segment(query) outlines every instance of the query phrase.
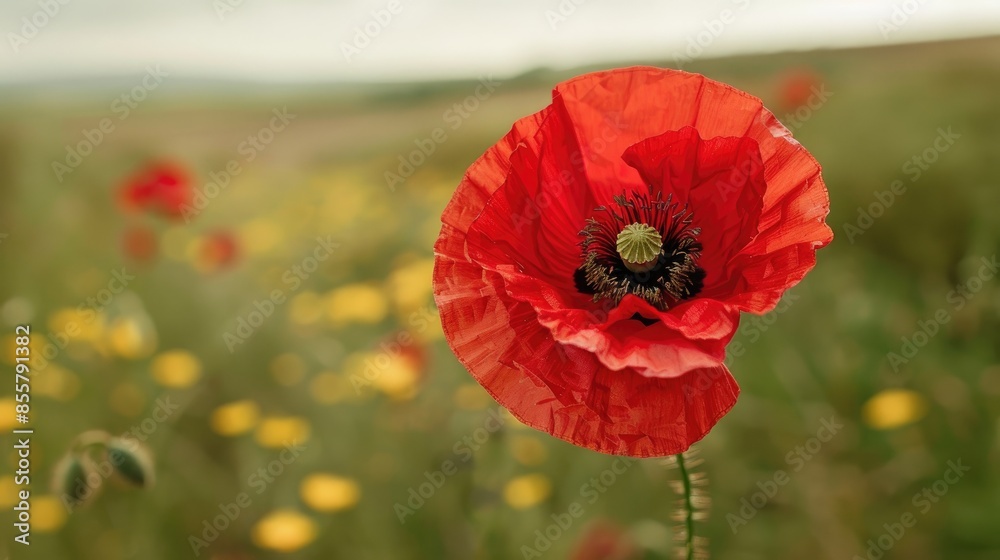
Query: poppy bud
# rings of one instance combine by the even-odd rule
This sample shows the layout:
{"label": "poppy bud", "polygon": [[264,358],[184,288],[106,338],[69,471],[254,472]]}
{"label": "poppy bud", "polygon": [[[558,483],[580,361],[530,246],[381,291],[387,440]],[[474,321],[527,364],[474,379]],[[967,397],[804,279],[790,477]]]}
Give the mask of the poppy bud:
{"label": "poppy bud", "polygon": [[85,504],[95,497],[101,487],[102,479],[93,467],[92,463],[84,457],[70,453],[63,457],[54,469],[53,489],[55,494],[59,497],[70,513],[76,508]]}
{"label": "poppy bud", "polygon": [[142,488],[147,488],[153,485],[155,472],[153,467],[151,454],[146,448],[134,441],[130,441],[119,438],[113,438],[108,444],[106,450],[106,458],[112,466],[116,475],[121,479],[130,484]]}

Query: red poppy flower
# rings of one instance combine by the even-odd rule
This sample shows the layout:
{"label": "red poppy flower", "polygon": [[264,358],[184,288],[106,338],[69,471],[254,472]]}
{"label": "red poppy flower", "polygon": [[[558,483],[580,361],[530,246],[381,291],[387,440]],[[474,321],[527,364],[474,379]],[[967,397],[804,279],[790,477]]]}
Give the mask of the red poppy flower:
{"label": "red poppy flower", "polygon": [[570,556],[570,560],[636,560],[639,556],[639,550],[628,533],[610,520],[599,519],[587,526],[583,531]]}
{"label": "red poppy flower", "polygon": [[167,163],[152,163],[140,169],[126,180],[120,192],[120,200],[127,210],[142,210],[156,212],[171,218],[180,218],[183,214],[184,206],[189,204],[193,195],[191,181],[185,170],[178,165]]}
{"label": "red poppy flower", "polygon": [[816,72],[806,66],[788,71],[779,78],[779,102],[782,109],[788,111],[794,111],[807,104],[813,96],[817,94],[822,86],[822,80]]}
{"label": "red poppy flower", "polygon": [[207,272],[219,271],[235,263],[239,252],[237,241],[234,235],[226,231],[215,231],[205,236],[201,241],[199,255],[199,265],[201,269]]}
{"label": "red poppy flower", "polygon": [[511,132],[471,165],[442,215],[443,227],[435,248],[434,292],[447,341],[462,363],[495,398],[523,423],[578,445],[607,453],[646,457],[680,453],[702,437],[735,403],[739,389],[723,362],[726,346],[737,329],[740,311],[764,314],[815,265],[815,251],[833,238],[824,220],[830,206],[818,164],[755,97],[702,76],[678,71],[638,67],[584,75],[556,86],[550,106],[515,123]]}

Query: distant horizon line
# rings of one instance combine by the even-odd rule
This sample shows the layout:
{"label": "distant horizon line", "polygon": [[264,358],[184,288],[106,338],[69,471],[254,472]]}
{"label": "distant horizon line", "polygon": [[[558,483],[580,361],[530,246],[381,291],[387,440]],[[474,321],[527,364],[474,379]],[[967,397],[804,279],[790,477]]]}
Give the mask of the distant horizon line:
{"label": "distant horizon line", "polygon": [[[385,86],[435,86],[473,82],[481,77],[469,73],[432,76],[420,80],[335,77],[272,77],[265,79],[258,78],[259,74],[237,72],[221,75],[217,72],[198,72],[178,73],[170,77],[172,82],[180,81],[188,85],[212,83],[229,85],[248,84],[272,87],[276,89],[287,87],[322,87],[335,86],[349,89]],[[975,42],[1000,38],[1000,31],[958,37],[950,35],[945,36],[877,43],[871,42],[847,45],[801,48],[750,49],[736,53],[731,52],[707,54],[692,59],[691,63],[760,56],[775,56],[813,52],[833,52],[857,50],[881,50],[948,43]],[[97,89],[110,82],[135,79],[136,72],[106,73],[82,73],[71,74],[22,75],[14,78],[0,77],[0,88],[27,88],[38,85],[78,85],[83,82],[94,82],[93,87]],[[582,69],[590,69],[603,66],[614,67],[672,62],[668,56],[633,57],[564,66],[542,64],[514,73],[500,74],[494,73],[499,79],[512,80],[523,79],[537,73],[570,73]],[[666,68],[673,68],[668,64],[662,66]]]}

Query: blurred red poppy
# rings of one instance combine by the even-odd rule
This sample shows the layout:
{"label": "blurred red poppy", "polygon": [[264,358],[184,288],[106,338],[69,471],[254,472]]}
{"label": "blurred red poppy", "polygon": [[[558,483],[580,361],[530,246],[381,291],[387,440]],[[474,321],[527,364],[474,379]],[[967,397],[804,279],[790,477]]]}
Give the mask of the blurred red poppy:
{"label": "blurred red poppy", "polygon": [[520,421],[570,442],[602,452],[643,457],[677,454],[704,436],[735,403],[739,389],[724,363],[725,347],[737,329],[740,311],[764,314],[815,265],[815,251],[830,242],[833,234],[824,221],[830,206],[817,162],[755,97],[695,74],[644,66],[585,75],[556,86],[550,106],[515,123],[512,131],[471,165],[442,216],[443,226],[435,247],[434,291],[447,341],[467,370]]}
{"label": "blurred red poppy", "polygon": [[429,359],[428,350],[425,344],[410,331],[400,330],[387,337],[379,347],[392,355],[394,347],[399,346],[398,354],[399,358],[405,361],[409,367],[413,368],[418,374],[420,380],[424,379],[428,372],[428,365]]}
{"label": "blurred red poppy", "polygon": [[785,72],[779,79],[778,86],[780,108],[785,111],[794,111],[807,104],[813,96],[819,94],[822,83],[820,76],[814,71],[806,66]]}
{"label": "blurred red poppy", "polygon": [[216,231],[203,237],[200,244],[199,261],[200,267],[207,271],[217,271],[234,264],[238,256],[238,245],[235,236],[226,231]]}
{"label": "blurred red poppy", "polygon": [[159,162],[148,164],[126,179],[120,191],[120,200],[126,209],[132,211],[147,211],[161,214],[174,220],[183,216],[184,207],[190,204],[193,193],[190,176],[181,166],[171,163]]}
{"label": "blurred red poppy", "polygon": [[639,550],[627,532],[613,522],[605,520],[597,520],[586,527],[569,557],[572,560],[635,560],[639,558]]}
{"label": "blurred red poppy", "polygon": [[145,262],[150,260],[156,255],[158,246],[158,241],[155,233],[149,227],[138,225],[127,227],[123,234],[122,239],[122,245],[123,251],[128,258],[138,262]]}

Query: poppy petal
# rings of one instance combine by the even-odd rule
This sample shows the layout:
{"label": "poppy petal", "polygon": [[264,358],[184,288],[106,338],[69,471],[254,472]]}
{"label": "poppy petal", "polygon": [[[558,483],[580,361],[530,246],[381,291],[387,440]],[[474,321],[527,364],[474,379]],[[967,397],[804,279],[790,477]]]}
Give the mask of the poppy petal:
{"label": "poppy petal", "polygon": [[[435,268],[435,296],[442,319],[442,326],[452,350],[477,381],[521,422],[565,440],[604,453],[642,457],[663,456],[682,452],[702,438],[735,403],[740,389],[724,365],[692,371],[683,376],[670,378],[646,377],[632,370],[614,371],[602,365],[592,353],[556,342],[549,331],[539,324],[532,306],[510,299],[498,285],[503,281],[496,275],[470,262],[439,255]],[[462,235],[449,229],[449,246]],[[440,249],[453,254],[458,248],[439,245]]]}
{"label": "poppy petal", "polygon": [[[688,126],[694,127],[702,138],[727,137],[745,137],[757,141],[764,167],[766,185],[757,237],[729,266],[730,283],[705,292],[704,296],[722,299],[750,312],[763,314],[774,308],[784,290],[796,284],[815,264],[814,252],[832,241],[832,232],[824,221],[829,211],[829,198],[816,161],[754,96],[703,76],[675,70],[646,67],[633,67],[584,75],[558,85],[553,96],[561,99],[573,123],[576,140],[583,149],[585,171],[598,200],[607,204],[618,191],[618,177],[631,176],[637,173],[620,157],[631,145],[639,141]],[[614,133],[609,133],[609,123],[614,123]],[[801,241],[802,247],[791,248]]]}
{"label": "poppy petal", "polygon": [[[527,144],[522,143],[510,154],[511,169],[502,185],[495,191],[468,230],[467,251],[469,258],[504,278],[506,291],[513,298],[530,303],[557,340],[594,352],[604,365],[613,370],[634,367],[643,375],[659,377],[676,377],[694,369],[718,365],[725,358],[725,347],[735,332],[739,318],[739,312],[716,301],[704,299],[663,312],[638,299],[628,305],[623,301],[616,309],[606,310],[576,289],[572,275],[581,262],[578,231],[586,224],[582,216],[574,223],[571,215],[555,222],[544,220],[555,200],[585,198],[586,188],[574,182],[561,183],[532,170],[540,165]],[[755,150],[752,142],[741,143],[718,139],[704,150],[709,162],[692,161],[693,168],[705,171],[696,179],[710,184],[693,189],[684,186],[682,198],[699,200],[718,190],[712,178],[733,163],[732,159],[711,156],[742,145]],[[549,126],[560,117],[556,111],[544,121],[531,142],[544,152],[546,135],[558,135],[562,130]],[[701,142],[694,130],[689,128],[673,145],[690,144],[698,151]],[[546,223],[563,229],[563,233],[555,239],[546,234]],[[676,152],[659,150],[656,162],[678,157]],[[636,314],[656,321],[648,327],[632,317]],[[759,211],[761,197],[750,189],[741,189],[752,194]],[[728,211],[725,220],[737,219],[741,214]],[[749,209],[746,215],[751,222],[756,213]],[[693,176],[685,176],[680,181],[690,183]]]}
{"label": "poppy petal", "polygon": [[703,140],[692,126],[634,143],[624,152],[623,159],[637,170],[647,184],[663,190],[664,196],[670,195],[682,208],[697,209],[693,213],[694,225],[701,229],[697,239],[706,248],[698,264],[706,270],[705,289],[707,293],[714,284],[725,280],[726,266],[733,255],[737,253],[756,235],[765,189],[764,168],[757,143],[749,138],[719,137]]}

